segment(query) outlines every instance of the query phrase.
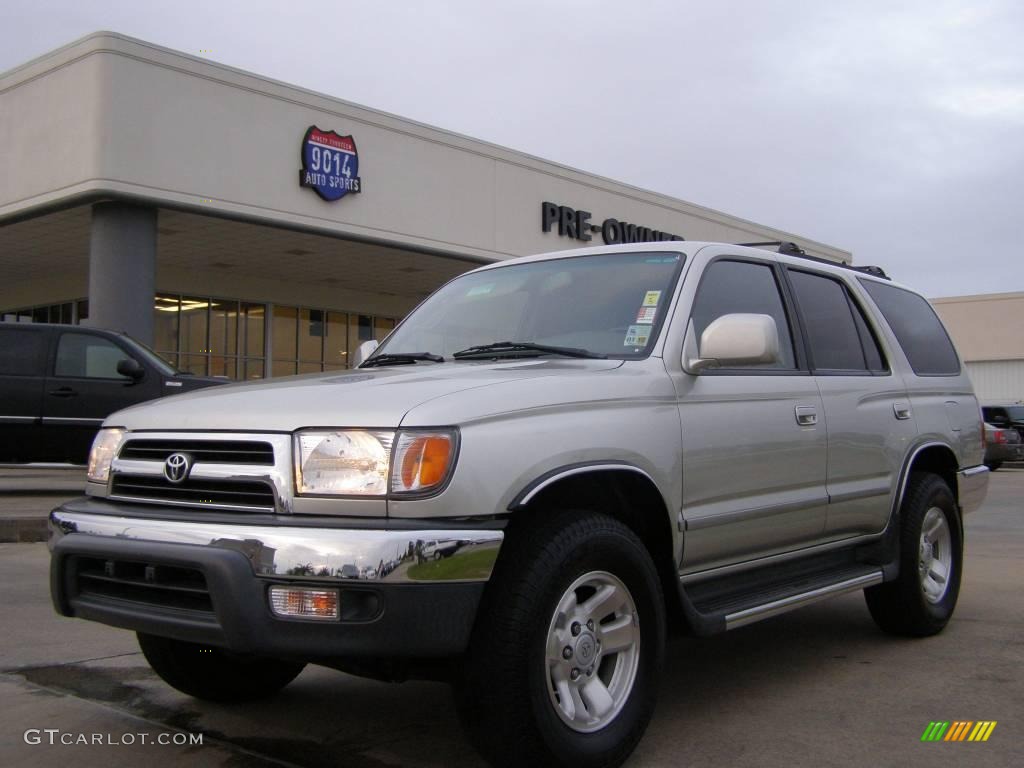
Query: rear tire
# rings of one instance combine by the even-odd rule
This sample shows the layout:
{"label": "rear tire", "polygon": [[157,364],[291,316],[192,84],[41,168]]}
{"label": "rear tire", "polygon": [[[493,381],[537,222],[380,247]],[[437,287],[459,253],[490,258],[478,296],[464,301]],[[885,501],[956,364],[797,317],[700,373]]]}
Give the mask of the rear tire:
{"label": "rear tire", "polygon": [[664,657],[665,609],[658,575],[645,546],[630,529],[611,517],[587,512],[555,512],[509,535],[488,589],[466,659],[455,687],[458,712],[472,744],[495,766],[560,766],[613,768],[624,762],[641,738],[652,714]]}
{"label": "rear tire", "polygon": [[963,546],[958,509],[949,486],[937,474],[911,473],[900,513],[899,575],[896,580],[865,589],[865,597],[870,612],[878,627],[891,634],[921,637],[933,635],[941,631],[949,621],[955,608],[961,582]]}
{"label": "rear tire", "polygon": [[137,638],[145,658],[156,673],[169,685],[182,692],[199,699],[221,702],[240,702],[262,698],[275,694],[291,682],[304,669],[304,663],[252,657],[239,656],[223,649],[146,634],[138,633]]}

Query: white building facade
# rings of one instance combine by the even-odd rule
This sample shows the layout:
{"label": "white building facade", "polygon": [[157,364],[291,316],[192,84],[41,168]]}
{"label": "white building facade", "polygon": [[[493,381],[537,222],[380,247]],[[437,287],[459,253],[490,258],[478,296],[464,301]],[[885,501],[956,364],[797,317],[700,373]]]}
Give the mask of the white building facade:
{"label": "white building facade", "polygon": [[0,75],[0,315],[10,321],[81,322],[130,332],[187,371],[245,379],[342,368],[360,341],[384,336],[404,314],[444,281],[474,266],[520,255],[594,244],[676,239],[734,242],[794,241],[812,255],[850,263],[852,254],[825,244],[476,140],[112,33],[96,33]]}

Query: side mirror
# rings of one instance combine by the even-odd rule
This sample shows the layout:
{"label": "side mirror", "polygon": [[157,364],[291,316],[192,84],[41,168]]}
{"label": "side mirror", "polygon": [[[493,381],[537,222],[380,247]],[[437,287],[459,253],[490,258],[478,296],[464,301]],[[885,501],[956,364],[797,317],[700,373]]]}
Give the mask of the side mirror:
{"label": "side mirror", "polygon": [[123,376],[130,378],[133,382],[137,382],[144,376],[145,370],[136,360],[130,358],[126,358],[118,361],[116,368],[117,373]]}
{"label": "side mirror", "polygon": [[363,363],[377,348],[380,344],[375,340],[369,340],[360,344],[353,357],[352,364],[353,368],[357,367]]}
{"label": "side mirror", "polygon": [[779,339],[777,325],[771,315],[736,313],[721,316],[708,325],[701,336],[697,358],[688,360],[686,366],[687,372],[696,373],[706,368],[728,368],[773,363],[779,361]]}

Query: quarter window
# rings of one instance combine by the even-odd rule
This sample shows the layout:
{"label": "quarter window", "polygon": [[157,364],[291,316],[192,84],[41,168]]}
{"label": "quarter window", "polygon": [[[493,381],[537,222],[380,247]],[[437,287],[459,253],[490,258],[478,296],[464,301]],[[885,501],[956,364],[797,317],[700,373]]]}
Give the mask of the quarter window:
{"label": "quarter window", "polygon": [[774,319],[778,330],[780,349],[780,360],[772,364],[752,366],[750,368],[791,370],[796,368],[791,332],[780,291],[772,267],[766,265],[747,262],[722,260],[711,264],[702,278],[691,316],[698,344],[705,329],[715,320],[724,315],[736,313],[752,313],[769,315]]}
{"label": "quarter window", "polygon": [[876,304],[898,340],[912,368],[917,375],[954,375],[960,372],[960,363],[955,349],[940,321],[929,303],[922,297],[907,290],[875,281],[861,279],[862,284]]}

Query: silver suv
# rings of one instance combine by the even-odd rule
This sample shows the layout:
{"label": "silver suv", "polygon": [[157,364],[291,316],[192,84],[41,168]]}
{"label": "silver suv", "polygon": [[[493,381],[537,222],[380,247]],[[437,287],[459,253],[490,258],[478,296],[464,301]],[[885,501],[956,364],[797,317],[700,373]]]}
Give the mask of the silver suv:
{"label": "silver suv", "polygon": [[53,600],[59,612],[137,631],[144,656],[163,679],[186,694],[213,700],[241,700],[271,694],[288,684],[308,662],[385,680],[425,677],[451,679],[470,740],[495,765],[618,766],[636,746],[653,711],[669,626],[709,636],[835,595],[863,589],[873,618],[885,632],[922,637],[940,632],[953,613],[962,574],[963,514],[980,505],[987,490],[979,407],[957,353],[928,302],[871,268],[853,268],[747,247],[690,241],[579,250],[505,261],[456,277],[425,301],[355,370],[210,389],[129,408],[107,419],[92,448],[86,495],[52,512]]}

